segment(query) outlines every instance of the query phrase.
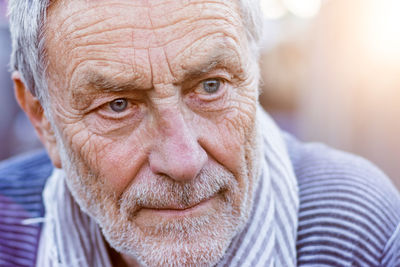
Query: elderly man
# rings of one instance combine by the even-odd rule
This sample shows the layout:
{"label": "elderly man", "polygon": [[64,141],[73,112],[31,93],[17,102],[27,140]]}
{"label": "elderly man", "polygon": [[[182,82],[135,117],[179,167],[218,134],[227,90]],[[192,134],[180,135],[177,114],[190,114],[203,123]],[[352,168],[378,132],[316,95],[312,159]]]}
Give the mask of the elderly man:
{"label": "elderly man", "polygon": [[279,130],[258,105],[258,43],[260,31],[260,17],[257,0],[145,0],[10,0],[10,23],[13,42],[12,66],[16,97],[33,124],[49,155],[34,154],[7,161],[0,167],[0,265],[7,266],[341,266],[400,266],[399,248],[400,196],[383,173],[362,159],[315,144],[302,144]]}

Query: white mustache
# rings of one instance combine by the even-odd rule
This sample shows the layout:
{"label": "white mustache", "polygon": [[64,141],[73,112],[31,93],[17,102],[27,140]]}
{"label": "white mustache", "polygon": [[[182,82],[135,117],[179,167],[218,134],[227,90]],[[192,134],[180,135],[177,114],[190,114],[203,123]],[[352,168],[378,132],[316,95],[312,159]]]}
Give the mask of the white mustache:
{"label": "white mustache", "polygon": [[226,201],[230,202],[228,192],[232,192],[235,187],[238,187],[237,182],[233,174],[220,165],[213,165],[202,170],[195,179],[185,183],[175,181],[167,176],[161,175],[157,175],[148,179],[141,179],[142,182],[131,185],[121,196],[119,200],[120,208],[123,213],[128,213],[128,216],[134,216],[141,208],[156,209],[186,209],[196,205],[203,201],[209,199],[218,194],[224,196]]}

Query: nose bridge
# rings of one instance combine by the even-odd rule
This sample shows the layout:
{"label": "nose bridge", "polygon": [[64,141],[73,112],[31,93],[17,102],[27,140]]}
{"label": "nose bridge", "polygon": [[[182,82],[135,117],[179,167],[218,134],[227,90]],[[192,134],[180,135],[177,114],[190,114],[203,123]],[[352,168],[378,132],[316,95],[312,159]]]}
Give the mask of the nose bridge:
{"label": "nose bridge", "polygon": [[190,180],[196,177],[203,167],[207,160],[207,155],[198,142],[196,133],[191,128],[191,122],[186,120],[180,106],[176,105],[165,105],[157,109],[157,126],[159,134],[159,138],[157,144],[151,151],[149,159],[151,168],[154,173],[164,174],[177,181],[185,181]]}
{"label": "nose bridge", "polygon": [[184,116],[182,112],[179,107],[179,104],[175,104],[173,105],[166,105],[163,107],[158,108],[158,118],[157,123],[160,131],[163,137],[175,137],[180,134],[188,134],[189,128],[188,130],[189,125],[185,121]]}

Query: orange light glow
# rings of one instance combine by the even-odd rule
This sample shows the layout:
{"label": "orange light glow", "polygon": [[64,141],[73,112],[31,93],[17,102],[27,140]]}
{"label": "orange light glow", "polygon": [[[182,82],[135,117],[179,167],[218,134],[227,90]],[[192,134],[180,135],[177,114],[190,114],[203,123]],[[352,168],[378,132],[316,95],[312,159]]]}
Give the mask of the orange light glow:
{"label": "orange light glow", "polygon": [[368,2],[364,24],[364,40],[368,51],[374,59],[382,61],[395,63],[400,65],[400,0],[376,0],[374,1],[365,1]]}
{"label": "orange light glow", "polygon": [[286,8],[280,0],[262,0],[261,3],[261,8],[266,19],[274,20],[279,19],[283,17],[287,14],[287,10]]}
{"label": "orange light glow", "polygon": [[302,18],[310,18],[314,17],[318,14],[321,7],[321,0],[303,0],[301,1],[297,0],[283,0],[283,1],[290,12],[296,16]]}

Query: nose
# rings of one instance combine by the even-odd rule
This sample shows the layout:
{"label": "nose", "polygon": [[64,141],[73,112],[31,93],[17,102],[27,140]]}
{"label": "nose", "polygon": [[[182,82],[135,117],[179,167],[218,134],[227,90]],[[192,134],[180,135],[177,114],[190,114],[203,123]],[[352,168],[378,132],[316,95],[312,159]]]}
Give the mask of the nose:
{"label": "nose", "polygon": [[156,144],[150,152],[149,159],[150,168],[153,173],[166,175],[172,179],[181,182],[187,182],[196,177],[206,163],[208,158],[205,151],[198,142],[196,133],[189,127],[190,123],[186,123],[182,114],[178,109],[170,108],[159,112],[158,124],[160,135],[161,136]]}

